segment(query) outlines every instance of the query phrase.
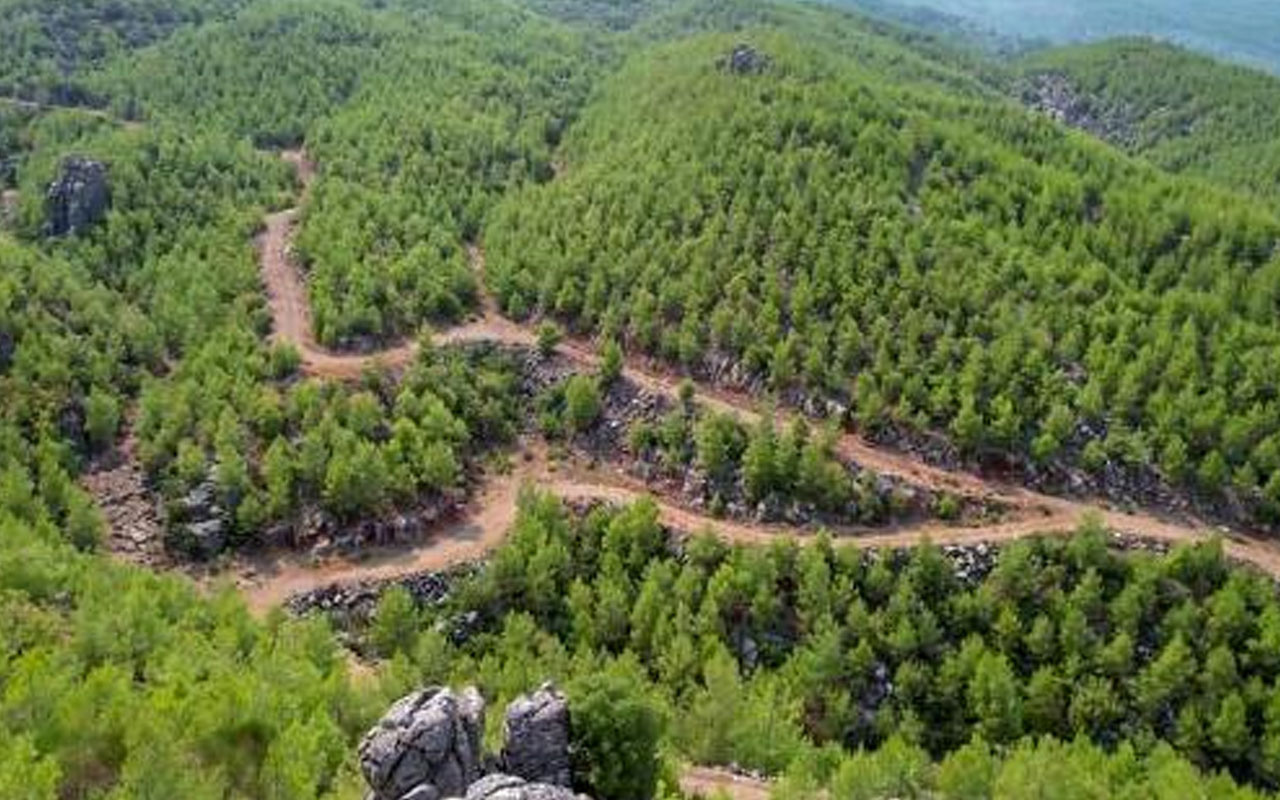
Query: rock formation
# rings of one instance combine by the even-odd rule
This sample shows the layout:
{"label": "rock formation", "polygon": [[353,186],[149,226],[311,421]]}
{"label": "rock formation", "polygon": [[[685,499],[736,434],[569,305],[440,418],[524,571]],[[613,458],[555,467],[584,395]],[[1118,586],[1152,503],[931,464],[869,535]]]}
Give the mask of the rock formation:
{"label": "rock formation", "polygon": [[564,696],[547,683],[534,694],[517,699],[506,711],[502,764],[511,774],[500,772],[482,776],[485,761],[482,751],[485,703],[474,687],[459,692],[434,686],[404,697],[395,703],[378,724],[366,734],[359,747],[360,768],[372,791],[368,800],[443,800],[450,797],[465,800],[588,800],[570,790],[569,711]]}
{"label": "rock formation", "polygon": [[506,772],[532,782],[568,787],[572,780],[569,747],[570,722],[568,705],[564,695],[548,682],[531,695],[520,697],[508,706],[504,723],[504,747],[501,758],[502,765]]}
{"label": "rock formation", "polygon": [[167,545],[170,549],[200,560],[212,559],[225,548],[230,527],[230,516],[219,500],[217,487],[212,475],[193,488],[172,510],[167,523],[170,533]]}
{"label": "rock formation", "polygon": [[47,222],[45,228],[46,234],[53,237],[78,234],[87,230],[104,217],[109,205],[109,193],[107,181],[107,168],[103,163],[78,156],[71,156],[63,161],[59,176],[50,184],[46,193]]}
{"label": "rock formation", "polygon": [[1081,93],[1065,75],[1050,72],[1032,76],[1021,83],[1020,92],[1023,104],[1069,126],[1121,147],[1132,146],[1135,136],[1133,113],[1129,109],[1110,106],[1100,98]]}
{"label": "rock formation", "polygon": [[472,784],[466,792],[465,800],[585,800],[566,787],[541,783],[530,783],[519,777],[499,773],[487,776]]}
{"label": "rock formation", "polygon": [[399,699],[359,745],[360,768],[376,800],[436,800],[464,795],[468,786],[480,777],[484,720],[484,701],[474,687],[456,693],[449,688],[431,687]]}
{"label": "rock formation", "polygon": [[747,44],[738,44],[727,56],[721,57],[718,61],[718,66],[732,73],[740,75],[763,73],[768,67],[770,62],[769,57]]}

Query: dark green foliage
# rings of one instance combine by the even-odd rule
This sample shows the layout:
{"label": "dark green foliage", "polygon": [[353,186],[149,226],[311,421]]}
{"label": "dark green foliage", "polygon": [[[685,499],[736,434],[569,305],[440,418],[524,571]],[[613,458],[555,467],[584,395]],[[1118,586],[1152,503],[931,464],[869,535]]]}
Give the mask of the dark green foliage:
{"label": "dark green foliage", "polygon": [[357,90],[360,76],[377,61],[379,50],[390,46],[396,30],[380,16],[367,13],[356,4],[333,0],[311,1],[281,0],[254,4],[232,19],[185,31],[156,48],[113,60],[92,82],[96,90],[110,99],[112,108],[125,115],[156,119],[180,117],[251,139],[259,147],[299,145],[313,123],[331,113]]}
{"label": "dark green foliage", "polygon": [[575,432],[585,430],[597,420],[601,411],[601,399],[596,379],[583,375],[576,375],[567,380],[564,390],[565,400],[565,420],[570,430]]}
{"label": "dark green foliage", "polygon": [[782,428],[768,415],[750,429],[734,417],[686,406],[670,412],[655,423],[638,419],[628,430],[628,448],[633,456],[655,464],[675,478],[694,466],[706,476],[709,500],[724,502],[737,495],[752,506],[798,503],[847,522],[877,523],[887,521],[892,512],[893,490],[882,492],[873,473],[842,461],[835,450],[836,430],[831,427],[813,431],[801,420]]}
{"label": "dark green foliage", "polygon": [[[163,383],[152,384],[142,395],[138,424],[144,464],[159,476],[169,495],[177,496],[211,476],[222,485],[230,512],[252,502],[240,528],[249,536],[267,521],[288,521],[302,509],[317,503],[340,516],[353,517],[376,513],[460,487],[466,462],[481,449],[505,443],[512,437],[518,410],[514,369],[502,356],[467,358],[459,353],[427,352],[398,385],[377,392],[353,390],[337,384],[309,381],[273,386],[263,354],[257,343],[226,339],[220,358],[189,361]],[[224,476],[227,464],[244,463],[232,487]]]}
{"label": "dark green foliage", "polygon": [[575,778],[583,792],[602,800],[646,800],[654,795],[659,772],[658,747],[662,731],[662,722],[658,711],[647,696],[648,689],[642,676],[622,664],[616,664],[602,672],[581,677],[569,686],[573,765]]}
{"label": "dark green foliage", "polygon": [[362,78],[362,88],[344,109],[310,131],[306,143],[322,170],[297,243],[310,271],[316,332],[322,342],[333,343],[363,336],[386,338],[410,332],[422,319],[457,320],[475,305],[475,287],[462,244],[475,238],[492,201],[512,185],[550,178],[551,149],[585,97],[591,73],[583,43],[555,27],[497,5],[459,11],[446,3],[442,14],[417,13],[392,23],[405,29],[404,37],[377,51],[378,69]]}
{"label": "dark green foliage", "polygon": [[538,324],[537,331],[537,347],[540,354],[544,357],[550,357],[563,339],[563,332],[557,324],[550,320],[546,320]]}
{"label": "dark green foliage", "polygon": [[[1258,207],[1194,181],[1171,178],[1003,103],[940,94],[941,79],[873,61],[855,62],[784,36],[762,32],[696,39],[639,55],[607,83],[565,145],[573,165],[561,180],[512,194],[487,227],[489,281],[509,311],[556,313],[579,330],[625,335],[629,346],[696,369],[709,353],[728,356],[781,391],[798,388],[849,399],[862,427],[945,430],[970,455],[1009,453],[1042,461],[1151,469],[1169,448],[1185,447],[1185,474],[1167,477],[1209,494],[1233,490],[1270,518],[1280,509],[1280,483],[1271,482],[1280,434],[1274,366],[1280,354],[1276,327],[1279,221]],[[734,75],[716,64],[744,37],[772,60],[762,75]]]}
{"label": "dark green foliage", "polygon": [[114,55],[134,50],[166,37],[179,28],[228,15],[245,4],[246,0],[3,0],[0,9],[0,95],[26,97],[62,103],[76,103],[94,99],[80,81],[89,68],[99,65]]}

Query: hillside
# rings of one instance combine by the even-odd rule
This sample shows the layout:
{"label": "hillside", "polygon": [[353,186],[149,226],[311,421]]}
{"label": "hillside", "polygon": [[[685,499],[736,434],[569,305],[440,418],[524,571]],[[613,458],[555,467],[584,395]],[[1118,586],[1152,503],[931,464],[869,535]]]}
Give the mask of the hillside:
{"label": "hillside", "polygon": [[[1278,442],[1272,381],[1258,370],[1275,359],[1276,218],[1249,203],[1159,173],[999,102],[943,95],[931,79],[900,74],[893,66],[813,50],[786,36],[763,32],[691,40],[638,56],[608,81],[566,143],[566,177],[516,195],[501,207],[486,231],[491,284],[512,316],[552,312],[580,330],[620,336],[633,346],[704,376],[735,368],[736,379],[780,393],[819,393],[849,404],[862,429],[944,430],[964,454],[1011,452],[1034,470],[1076,464],[1102,476],[1113,467],[1158,468],[1167,480],[1213,493],[1231,484],[1259,501],[1262,518],[1273,517],[1280,487],[1270,455]],[[724,62],[738,40],[752,41],[757,69],[735,73]]]}
{"label": "hillside", "polygon": [[1228,65],[1170,45],[1138,38],[1041,51],[1018,62],[1025,79],[1020,89],[1024,99],[1170,171],[1202,176],[1227,187],[1252,191],[1275,207],[1280,196],[1280,145],[1274,132],[1280,128],[1280,78],[1250,69]]}
{"label": "hillside", "polygon": [[[334,800],[430,798],[493,770],[529,776],[498,713],[425,752],[408,735],[371,759],[361,742],[398,697],[472,697],[498,710],[554,680],[570,716],[541,758],[555,788],[516,788],[477,800],[543,800],[580,792],[596,800],[689,800],[719,786],[737,800],[773,798],[1273,797],[1280,786],[1280,546],[1272,536],[1280,517],[1280,219],[1235,170],[1268,154],[1258,77],[1132,41],[1007,65],[942,36],[819,4],[746,0],[185,0],[181,3],[0,0],[0,558],[0,797],[18,800]],[[1056,124],[1007,93],[1021,77],[1068,73],[1107,102],[1141,109],[1143,136],[1109,141]],[[1187,136],[1156,112],[1178,93]],[[1184,71],[1142,94],[1145,70]],[[414,773],[386,784],[378,763]]]}
{"label": "hillside", "polygon": [[73,3],[36,0],[5,0],[0,5],[0,79],[0,94],[63,103],[97,100],[80,81],[93,69],[119,53],[136,50],[164,39],[183,28],[227,16],[246,5],[246,0],[89,0]]}

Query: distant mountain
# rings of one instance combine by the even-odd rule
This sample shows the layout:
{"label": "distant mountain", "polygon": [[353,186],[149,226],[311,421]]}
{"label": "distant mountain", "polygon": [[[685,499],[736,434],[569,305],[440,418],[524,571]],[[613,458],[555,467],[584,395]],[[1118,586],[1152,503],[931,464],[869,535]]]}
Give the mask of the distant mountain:
{"label": "distant mountain", "polygon": [[1167,44],[1139,38],[1120,38],[1101,42],[1038,50],[1015,62],[1024,79],[1017,87],[1022,99],[1077,127],[1081,127],[1134,154],[1142,156],[1169,171],[1197,174],[1229,187],[1246,189],[1273,201],[1280,200],[1280,96],[1280,78],[1259,71],[1225,63]]}
{"label": "distant mountain", "polygon": [[[1174,41],[1208,53],[1280,72],[1280,4],[1272,0],[1224,0],[1208,3],[1197,0],[913,0],[900,6],[930,9],[964,18],[980,28],[989,28],[1000,34],[1062,42],[1087,40],[1122,35],[1145,34]],[[853,0],[853,5],[885,6],[884,0]]]}

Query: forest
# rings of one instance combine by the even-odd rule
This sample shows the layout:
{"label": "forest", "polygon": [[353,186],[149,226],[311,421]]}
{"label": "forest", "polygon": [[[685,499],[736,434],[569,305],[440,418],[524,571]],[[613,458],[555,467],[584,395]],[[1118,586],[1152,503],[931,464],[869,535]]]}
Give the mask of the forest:
{"label": "forest", "polygon": [[888,83],[881,68],[810,49],[785,34],[760,33],[753,45],[769,60],[760,74],[736,74],[716,64],[742,34],[691,39],[638,56],[608,80],[566,142],[567,176],[515,193],[500,205],[486,229],[489,280],[511,316],[555,314],[577,330],[611,336],[698,374],[716,357],[735,360],[775,392],[810,391],[846,400],[860,429],[942,430],[971,458],[1007,453],[1042,471],[1064,461],[1096,473],[1114,468],[1156,470],[1170,482],[1210,496],[1230,494],[1254,508],[1258,519],[1275,520],[1280,507],[1276,392],[1277,218],[1194,181],[1167,176],[1006,105],[941,94],[932,75]]}
{"label": "forest", "polygon": [[1057,74],[1065,76],[1083,101],[1100,113],[1117,117],[1116,129],[1107,138],[1128,151],[1141,156],[1167,170],[1202,176],[1224,186],[1250,190],[1275,208],[1280,191],[1280,146],[1273,133],[1280,125],[1280,78],[1242,67],[1231,66],[1171,45],[1140,39],[1123,39],[1036,52],[1023,59],[1018,66],[1028,75]]}
{"label": "forest", "polygon": [[[17,209],[0,228],[0,797],[33,800],[203,799],[346,800],[363,796],[354,745],[394,699],[430,683],[476,684],[495,707],[553,677],[572,700],[582,790],[597,800],[676,798],[686,765],[736,766],[768,776],[774,797],[1270,797],[1280,786],[1280,614],[1273,580],[1228,558],[1231,539],[1153,548],[1086,523],[1076,535],[983,546],[864,550],[855,539],[805,533],[760,547],[664,525],[657,500],[601,505],[525,490],[503,542],[431,605],[391,588],[353,629],[325,615],[251,611],[228,563],[286,545],[318,517],[339,531],[475,502],[482,477],[503,476],[531,438],[560,458],[598,438],[654,468],[652,486],[698,478],[710,516],[801,503],[827,521],[894,529],[898,485],[836,451],[848,428],[870,444],[932,441],[955,461],[1051,488],[1082,474],[1085,493],[1127,474],[1154,476],[1164,494],[1259,537],[1280,520],[1280,221],[1275,208],[1274,79],[1141,41],[994,59],[943,36],[817,4],[747,0],[442,0],[0,0],[0,188]],[[318,349],[370,355],[358,378],[319,375],[278,332],[256,245],[266,215],[299,209],[291,237]],[[121,563],[103,506],[85,478],[132,458],[163,527],[173,571]],[[1022,107],[1019,83],[1044,72],[1067,75],[1077,90],[1131,116],[1133,137],[1103,142]],[[633,366],[758,399],[758,423],[692,401],[684,389],[624,426],[604,414]],[[54,235],[51,197],[75,158],[103,166],[107,206],[83,231]],[[454,326],[490,322],[492,302],[536,344],[512,348],[447,344]],[[195,497],[226,527],[215,547],[189,538]],[[379,347],[413,342],[414,355],[392,368],[378,362]],[[942,491],[928,515],[944,532],[958,500]],[[574,370],[531,394],[530,368]],[[316,167],[310,184],[280,155],[285,149]],[[600,354],[598,362],[555,358],[577,348]],[[794,407],[835,409],[806,422]]]}
{"label": "forest", "polygon": [[[999,755],[1031,763],[1065,751],[1082,760],[1101,758],[1095,748],[1126,742],[1121,760],[1136,766],[1144,759],[1187,775],[1191,763],[1269,786],[1274,782],[1280,609],[1270,579],[1233,570],[1213,545],[1185,546],[1165,556],[1115,553],[1097,528],[1064,540],[1027,540],[1002,549],[987,565],[959,574],[946,553],[926,543],[908,552],[869,553],[824,537],[806,547],[784,540],[771,547],[727,547],[711,535],[674,542],[659,525],[652,504],[574,511],[547,495],[529,494],[507,542],[478,575],[463,580],[443,605],[419,611],[401,590],[387,593],[363,634],[364,646],[391,660],[391,672],[407,683],[476,680],[490,697],[513,698],[536,675],[551,674],[569,686],[601,671],[612,671],[655,707],[678,751],[700,763],[732,763],[785,775],[783,797],[802,797],[824,785],[841,797],[915,796],[933,783],[948,797],[1030,796],[1014,775],[1000,776]],[[460,643],[446,633],[472,614],[478,618]],[[1227,796],[1227,778],[1205,781],[1205,796]],[[1076,776],[1062,797],[1097,796]],[[1147,787],[1152,796],[1175,796],[1173,787]]]}

